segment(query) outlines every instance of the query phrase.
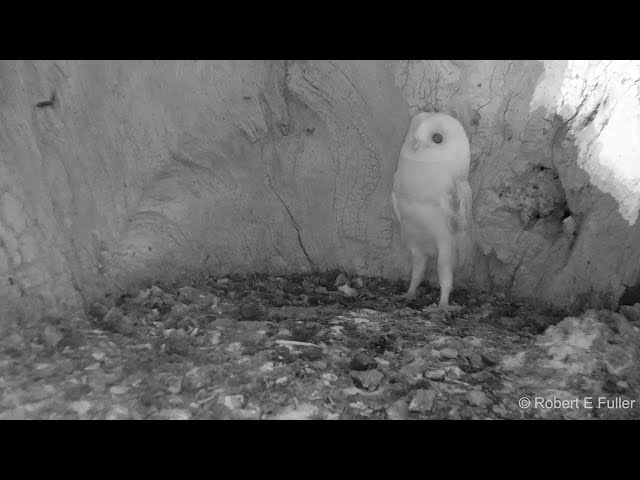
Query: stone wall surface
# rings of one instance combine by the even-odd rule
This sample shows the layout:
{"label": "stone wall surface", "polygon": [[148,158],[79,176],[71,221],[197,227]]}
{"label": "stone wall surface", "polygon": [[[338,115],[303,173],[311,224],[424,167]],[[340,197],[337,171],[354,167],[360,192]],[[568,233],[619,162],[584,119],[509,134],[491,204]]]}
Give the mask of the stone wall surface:
{"label": "stone wall surface", "polygon": [[90,300],[146,280],[169,278],[179,273],[204,271],[216,274],[256,271],[285,272],[338,267],[362,274],[396,276],[408,273],[408,263],[388,199],[399,150],[411,115],[421,110],[443,111],[457,117],[466,128],[472,143],[471,181],[474,197],[477,248],[472,279],[478,285],[562,304],[614,305],[623,296],[635,291],[640,275],[640,158],[639,62],[619,61],[1,61],[0,66],[0,300],[5,312],[24,305],[41,313],[79,312]]}

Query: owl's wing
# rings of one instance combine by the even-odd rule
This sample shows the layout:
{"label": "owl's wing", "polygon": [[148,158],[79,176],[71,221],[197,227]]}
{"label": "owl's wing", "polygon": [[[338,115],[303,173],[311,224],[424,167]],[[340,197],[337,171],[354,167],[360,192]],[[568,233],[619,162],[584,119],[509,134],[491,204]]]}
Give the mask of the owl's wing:
{"label": "owl's wing", "polygon": [[467,265],[472,260],[473,250],[472,219],[472,191],[467,179],[463,177],[459,177],[454,180],[444,199],[443,207],[447,215],[450,230],[454,237],[458,253],[458,266]]}
{"label": "owl's wing", "polygon": [[397,198],[394,192],[392,192],[391,195],[391,199],[394,212],[399,222],[400,221],[401,222],[400,212],[399,210]]}

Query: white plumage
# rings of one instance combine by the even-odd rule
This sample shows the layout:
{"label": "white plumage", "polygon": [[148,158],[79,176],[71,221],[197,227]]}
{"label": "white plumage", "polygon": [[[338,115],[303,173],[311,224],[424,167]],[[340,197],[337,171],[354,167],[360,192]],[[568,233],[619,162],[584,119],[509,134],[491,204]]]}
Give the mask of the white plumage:
{"label": "white plumage", "polygon": [[391,197],[394,211],[401,225],[402,239],[412,256],[411,280],[409,289],[405,296],[410,299],[415,297],[417,289],[423,277],[427,256],[435,243],[437,249],[439,282],[441,291],[439,309],[449,310],[449,296],[452,288],[454,268],[470,262],[472,254],[471,217],[471,190],[468,180],[470,157],[469,141],[463,126],[455,119],[443,113],[422,113],[418,114],[412,119],[409,130],[401,150],[398,167],[394,177],[394,185]]}

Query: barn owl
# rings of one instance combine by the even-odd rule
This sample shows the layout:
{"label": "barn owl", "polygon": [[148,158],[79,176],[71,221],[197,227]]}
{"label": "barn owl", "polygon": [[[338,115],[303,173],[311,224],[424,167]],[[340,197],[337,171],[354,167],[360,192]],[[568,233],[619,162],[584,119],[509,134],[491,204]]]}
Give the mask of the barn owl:
{"label": "barn owl", "polygon": [[436,246],[440,297],[438,308],[445,311],[449,310],[449,296],[452,289],[454,267],[470,263],[472,252],[471,223],[471,190],[468,180],[470,161],[470,149],[468,137],[461,123],[447,114],[421,112],[413,118],[401,150],[391,198],[394,212],[400,223],[403,242],[411,254],[412,261],[410,286],[404,298],[413,299],[423,276],[428,253]]}

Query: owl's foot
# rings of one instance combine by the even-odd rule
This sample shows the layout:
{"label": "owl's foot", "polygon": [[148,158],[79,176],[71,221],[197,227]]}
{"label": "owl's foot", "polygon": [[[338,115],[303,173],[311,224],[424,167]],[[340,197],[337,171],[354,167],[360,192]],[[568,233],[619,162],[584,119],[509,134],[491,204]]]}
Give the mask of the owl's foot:
{"label": "owl's foot", "polygon": [[440,302],[437,307],[435,303],[423,309],[423,312],[427,314],[442,314],[446,319],[450,319],[452,312],[460,311],[463,307],[456,305],[451,305],[447,303]]}
{"label": "owl's foot", "polygon": [[401,296],[404,300],[411,301],[415,299],[417,295],[417,293],[415,292],[409,291],[402,295]]}
{"label": "owl's foot", "polygon": [[438,310],[445,312],[454,312],[462,310],[463,307],[458,305],[452,305],[447,302],[440,302],[438,306]]}
{"label": "owl's foot", "polygon": [[450,320],[453,312],[459,311],[463,308],[462,307],[457,305],[451,305],[447,303],[443,302],[440,302],[438,306],[438,310],[443,313],[444,317],[448,320]]}

